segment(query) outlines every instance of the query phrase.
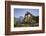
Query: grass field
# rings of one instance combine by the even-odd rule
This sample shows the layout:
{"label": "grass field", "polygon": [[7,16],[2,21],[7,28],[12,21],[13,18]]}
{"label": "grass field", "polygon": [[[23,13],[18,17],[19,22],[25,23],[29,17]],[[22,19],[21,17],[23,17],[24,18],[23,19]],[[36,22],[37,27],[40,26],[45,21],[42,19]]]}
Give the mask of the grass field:
{"label": "grass field", "polygon": [[39,24],[37,23],[35,24],[14,24],[14,27],[32,27],[39,26]]}

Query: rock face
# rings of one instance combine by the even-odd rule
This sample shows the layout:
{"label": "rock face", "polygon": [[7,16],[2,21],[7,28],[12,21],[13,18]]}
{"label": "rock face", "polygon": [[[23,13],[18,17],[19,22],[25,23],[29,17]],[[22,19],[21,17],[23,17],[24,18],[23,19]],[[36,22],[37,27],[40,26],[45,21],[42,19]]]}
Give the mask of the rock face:
{"label": "rock face", "polygon": [[24,22],[29,24],[34,23],[37,21],[33,20],[33,15],[29,12],[27,10],[27,12],[24,17]]}
{"label": "rock face", "polygon": [[34,16],[29,12],[28,11],[25,15],[25,19],[26,17],[31,18]]}

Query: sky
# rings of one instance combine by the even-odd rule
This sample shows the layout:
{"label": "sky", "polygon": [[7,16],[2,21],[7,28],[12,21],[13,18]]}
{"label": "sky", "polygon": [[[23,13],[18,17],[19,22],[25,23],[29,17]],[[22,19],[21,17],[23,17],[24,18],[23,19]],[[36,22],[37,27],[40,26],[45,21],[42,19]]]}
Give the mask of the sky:
{"label": "sky", "polygon": [[14,8],[14,16],[17,18],[21,17],[20,16],[24,17],[25,14],[28,10],[32,15],[36,16],[39,16],[39,9],[31,9],[19,8]]}

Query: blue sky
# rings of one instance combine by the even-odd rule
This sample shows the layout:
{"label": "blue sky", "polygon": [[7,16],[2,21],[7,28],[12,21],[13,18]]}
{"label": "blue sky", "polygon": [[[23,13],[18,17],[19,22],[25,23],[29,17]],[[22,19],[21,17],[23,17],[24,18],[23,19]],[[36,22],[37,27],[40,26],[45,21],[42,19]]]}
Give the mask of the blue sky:
{"label": "blue sky", "polygon": [[23,16],[24,18],[25,13],[28,11],[35,16],[39,16],[39,9],[31,9],[19,8],[14,8],[14,15],[16,18],[20,18],[18,17]]}

